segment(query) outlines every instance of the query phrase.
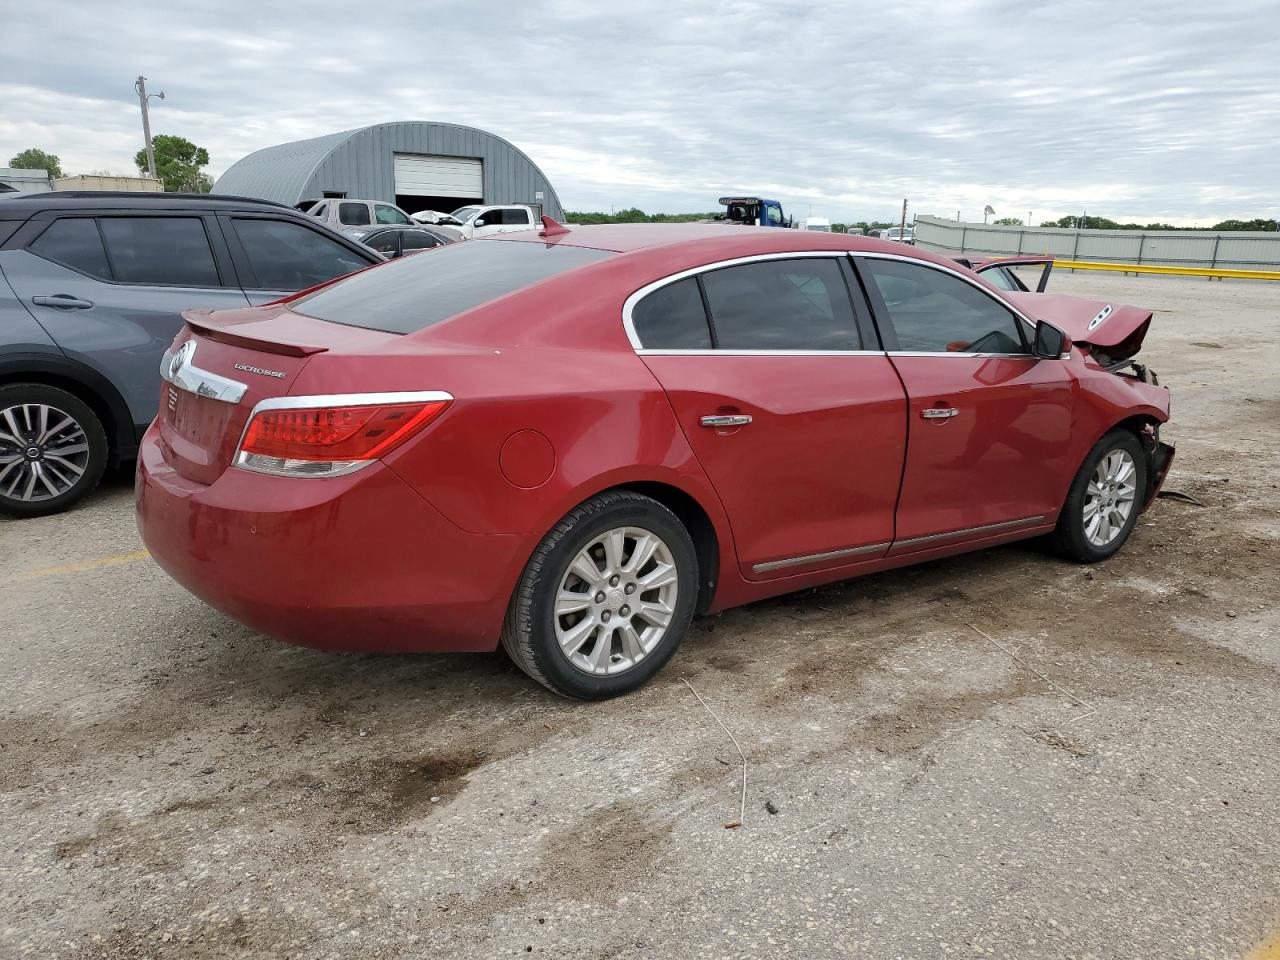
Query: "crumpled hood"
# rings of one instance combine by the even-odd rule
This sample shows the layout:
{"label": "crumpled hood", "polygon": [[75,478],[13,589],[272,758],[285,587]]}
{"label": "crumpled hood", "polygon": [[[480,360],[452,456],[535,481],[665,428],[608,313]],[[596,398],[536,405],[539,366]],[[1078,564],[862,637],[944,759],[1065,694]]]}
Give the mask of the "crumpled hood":
{"label": "crumpled hood", "polygon": [[1007,298],[1034,320],[1044,319],[1063,330],[1074,343],[1100,348],[1113,360],[1126,359],[1136,354],[1142,345],[1153,315],[1151,311],[1134,306],[1082,298],[1063,294],[1014,292],[1006,294]]}

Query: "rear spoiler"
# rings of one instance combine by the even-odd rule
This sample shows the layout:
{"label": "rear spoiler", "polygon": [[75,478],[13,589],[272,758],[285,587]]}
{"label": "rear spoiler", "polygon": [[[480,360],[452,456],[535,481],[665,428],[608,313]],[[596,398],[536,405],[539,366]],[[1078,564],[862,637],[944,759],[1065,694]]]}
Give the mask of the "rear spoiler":
{"label": "rear spoiler", "polygon": [[242,319],[214,319],[214,312],[206,309],[190,309],[182,312],[182,316],[188,327],[207,338],[225,344],[283,356],[304,357],[327,351],[329,347],[313,345],[282,339],[275,328],[269,337],[254,336],[255,331],[265,326],[270,320],[265,320],[255,312],[259,307],[242,311],[218,311],[230,315],[249,315]]}

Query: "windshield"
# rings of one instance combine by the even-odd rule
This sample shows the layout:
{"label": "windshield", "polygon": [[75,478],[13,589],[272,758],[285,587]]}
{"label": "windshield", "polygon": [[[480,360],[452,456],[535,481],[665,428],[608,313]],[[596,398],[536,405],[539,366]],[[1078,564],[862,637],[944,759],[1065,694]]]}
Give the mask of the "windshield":
{"label": "windshield", "polygon": [[470,309],[549,278],[612,256],[611,252],[587,248],[520,242],[481,240],[441,246],[429,257],[406,257],[372,270],[362,271],[290,304],[296,313],[336,323],[401,334],[416,332]]}
{"label": "windshield", "polygon": [[480,207],[468,206],[455,210],[450,216],[461,223],[466,223],[473,218],[479,213]]}

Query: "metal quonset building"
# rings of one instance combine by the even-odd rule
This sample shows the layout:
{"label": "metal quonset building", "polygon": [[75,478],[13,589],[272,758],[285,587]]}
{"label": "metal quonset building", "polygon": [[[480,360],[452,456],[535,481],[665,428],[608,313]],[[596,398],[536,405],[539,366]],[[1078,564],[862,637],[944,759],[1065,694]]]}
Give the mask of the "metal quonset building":
{"label": "metal quonset building", "polygon": [[212,193],[257,197],[293,205],[310,198],[347,197],[392,201],[410,213],[426,209],[449,211],[468,204],[525,203],[556,219],[564,219],[558,196],[543,173],[529,157],[506,140],[482,130],[448,123],[401,122],[380,124],[265,148],[246,156],[228,168],[216,182]]}

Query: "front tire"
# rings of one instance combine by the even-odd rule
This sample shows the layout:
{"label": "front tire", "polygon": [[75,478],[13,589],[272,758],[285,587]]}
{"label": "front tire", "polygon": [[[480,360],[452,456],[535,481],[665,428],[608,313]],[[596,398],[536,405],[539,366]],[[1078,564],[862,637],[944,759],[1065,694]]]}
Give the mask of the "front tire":
{"label": "front tire", "polygon": [[1091,450],[1073,481],[1051,540],[1057,552],[1067,558],[1086,563],[1098,562],[1113,556],[1129,538],[1140,514],[1147,485],[1148,462],[1140,440],[1129,430],[1116,429],[1104,436]]}
{"label": "front tire", "polygon": [[502,643],[511,659],[530,677],[562,696],[585,700],[607,699],[637,689],[665,666],[686,634],[696,605],[699,577],[696,551],[688,531],[670,510],[653,499],[626,490],[596,495],[572,511],[540,542],[519,580],[504,625]]}
{"label": "front tire", "polygon": [[34,517],[57,513],[70,507],[97,487],[107,464],[109,448],[103,425],[91,408],[72,393],[43,384],[20,383],[0,386],[0,512],[19,517]]}

